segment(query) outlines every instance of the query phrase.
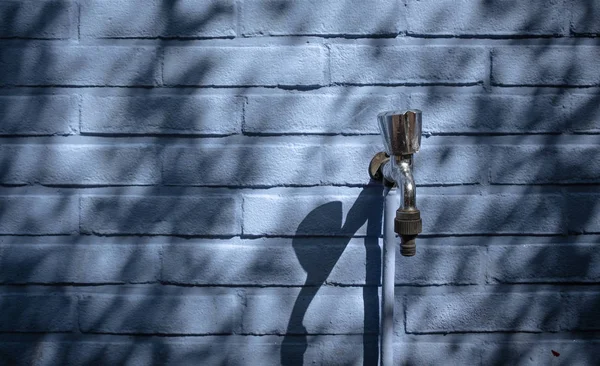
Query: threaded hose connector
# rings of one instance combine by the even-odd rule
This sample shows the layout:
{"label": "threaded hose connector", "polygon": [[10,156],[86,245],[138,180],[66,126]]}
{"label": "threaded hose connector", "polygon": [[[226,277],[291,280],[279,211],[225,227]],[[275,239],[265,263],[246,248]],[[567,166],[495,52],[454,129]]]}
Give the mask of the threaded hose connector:
{"label": "threaded hose connector", "polygon": [[400,252],[402,256],[414,256],[416,253],[416,236],[408,235],[403,235],[399,238],[401,238]]}
{"label": "threaded hose connector", "polygon": [[405,210],[399,209],[396,213],[396,217],[394,221],[395,227],[395,232],[401,237],[401,244],[400,251],[402,256],[414,256],[416,253],[416,238],[418,234],[422,232],[422,222],[419,210]]}

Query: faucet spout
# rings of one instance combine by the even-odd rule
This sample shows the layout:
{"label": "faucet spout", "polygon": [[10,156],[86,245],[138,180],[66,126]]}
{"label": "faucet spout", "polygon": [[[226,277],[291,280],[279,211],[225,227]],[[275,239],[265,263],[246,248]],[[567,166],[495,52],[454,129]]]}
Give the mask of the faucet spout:
{"label": "faucet spout", "polygon": [[412,211],[416,210],[416,191],[415,184],[412,171],[412,155],[408,155],[406,156],[401,156],[399,160],[394,163],[398,165],[401,175],[401,179],[397,180],[398,185],[403,187],[402,194],[403,210],[408,211]]}
{"label": "faucet spout", "polygon": [[415,183],[412,170],[412,155],[403,155],[399,156],[392,156],[390,160],[382,166],[382,170],[384,178],[399,187],[402,187],[402,209],[408,211],[412,211],[416,210],[416,192]]}
{"label": "faucet spout", "polygon": [[404,155],[391,156],[389,161],[382,166],[382,172],[385,179],[402,188],[402,203],[396,212],[395,225],[395,232],[401,237],[401,254],[404,256],[414,256],[416,253],[416,237],[422,230],[422,222],[419,211],[416,204],[416,189],[412,169],[412,154]]}

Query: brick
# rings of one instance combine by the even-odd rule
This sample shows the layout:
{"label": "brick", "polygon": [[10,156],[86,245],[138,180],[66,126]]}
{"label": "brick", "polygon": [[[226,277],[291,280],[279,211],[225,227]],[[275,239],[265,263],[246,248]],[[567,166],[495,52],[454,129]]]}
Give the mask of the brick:
{"label": "brick", "polygon": [[[13,354],[8,345],[15,347],[26,345],[32,353],[31,357],[35,360],[30,364],[41,365],[51,365],[55,364],[72,365],[99,364],[142,366],[157,363],[163,364],[166,356],[161,352],[165,350],[159,342],[133,340],[121,341],[113,341],[109,339],[91,341],[83,336],[78,336],[76,341],[69,340],[61,341],[48,341],[38,342],[34,345],[30,343],[0,343],[0,356],[3,345],[7,345],[7,351]],[[16,364],[24,362],[20,360]]]}
{"label": "brick", "polygon": [[161,183],[161,170],[158,157],[159,151],[155,146],[79,145],[5,145],[0,148],[0,154],[8,162],[10,157],[10,164],[6,164],[4,172],[0,177],[0,181],[4,184],[32,184],[37,183],[53,185],[104,185],[113,184],[117,185],[132,184],[140,185]]}
{"label": "brick", "polygon": [[495,234],[564,234],[565,230],[564,215],[561,196],[550,194],[531,194],[527,195],[507,194],[493,194],[484,196],[474,195],[446,195],[442,196],[424,195],[417,197],[417,205],[422,213],[423,225],[423,234],[482,234],[486,233]]}
{"label": "brick", "polygon": [[[324,335],[314,336],[320,341],[312,342],[311,336],[306,337],[308,340],[308,346],[319,347],[320,351],[319,354],[312,354],[309,347],[304,354],[304,363],[312,361],[315,365],[374,365],[378,364],[378,348],[377,335],[367,335],[341,334],[339,335]],[[290,355],[299,356],[302,361],[302,352],[295,354],[290,351],[285,355],[289,358]],[[282,343],[282,353],[288,350],[285,349],[286,344]]]}
{"label": "brick", "polygon": [[379,247],[371,246],[366,250],[363,240],[351,240],[344,238],[278,238],[237,241],[228,239],[225,243],[213,241],[188,245],[175,245],[167,247],[162,256],[163,263],[162,280],[167,283],[200,285],[299,286],[305,285],[320,286],[325,282],[348,285],[378,284],[380,279],[366,278],[367,256],[375,256],[380,259]]}
{"label": "brick", "polygon": [[600,257],[593,245],[578,244],[560,245],[529,245],[489,246],[488,251],[489,258],[488,267],[488,279],[499,283],[555,283],[568,282],[587,283],[600,282],[600,269],[593,265]]}
{"label": "brick", "polygon": [[248,294],[243,319],[243,333],[260,334],[350,334],[377,333],[378,329],[377,313],[370,314],[365,320],[364,308],[377,307],[378,301],[376,295],[372,298],[363,298],[363,289],[346,287],[342,288],[323,287],[319,288],[304,288],[304,290],[281,288],[261,290],[259,294]]}
{"label": "brick", "polygon": [[531,332],[558,331],[558,316],[561,310],[560,294],[539,293],[531,294],[516,293],[486,294],[465,293],[463,294],[451,294],[428,296],[411,296],[407,298],[406,321],[406,332],[411,333],[441,333],[464,332]]}
{"label": "brick", "polygon": [[2,123],[0,125],[0,135],[67,135],[76,133],[78,122],[78,106],[76,98],[64,95],[53,95],[49,96],[41,95],[36,96],[0,96],[0,113]]}
{"label": "brick", "polygon": [[[380,222],[382,203],[381,197],[365,193],[359,196],[345,195],[321,195],[315,191],[314,195],[285,195],[249,194],[244,197],[243,230],[244,234],[253,235],[301,235],[341,236],[366,235],[368,228],[366,223],[369,218]],[[380,228],[378,226],[377,233],[373,232],[372,235],[378,235]]]}
{"label": "brick", "polygon": [[284,347],[279,346],[283,337],[273,337],[265,336],[261,337],[249,336],[235,337],[229,336],[225,339],[212,336],[206,336],[201,339],[188,342],[169,342],[164,345],[165,364],[175,365],[278,365],[287,362],[293,362],[304,359],[313,361],[317,364],[320,360],[320,344],[311,339],[303,344],[299,340],[298,343],[287,342]]}
{"label": "brick", "polygon": [[80,227],[82,232],[104,235],[131,234],[180,235],[189,236],[223,235],[228,236],[240,234],[240,200],[236,197],[214,196],[87,196],[81,198],[81,220]]}
{"label": "brick", "polygon": [[325,47],[320,46],[273,46],[267,47],[170,47],[165,49],[164,64],[164,81],[166,85],[230,86],[309,86],[324,85],[329,82],[325,79],[326,57]]}
{"label": "brick", "polygon": [[[588,365],[595,364],[600,356],[600,343],[593,341],[587,341],[574,339],[567,341],[537,341],[533,343],[518,343],[514,342],[504,343],[492,343],[488,344],[483,348],[482,355],[482,365],[488,365],[548,365],[555,364],[561,360],[573,365]],[[559,356],[555,356],[552,351],[558,352]]]}
{"label": "brick", "polygon": [[76,232],[78,228],[78,202],[77,197],[69,196],[2,196],[0,199],[0,207],[2,207],[2,220],[0,220],[0,234],[42,235],[71,234]]}
{"label": "brick", "polygon": [[444,364],[449,365],[477,365],[480,358],[480,345],[465,342],[455,343],[444,343],[424,342],[419,340],[418,342],[410,343],[398,343],[394,344],[394,365],[440,365]]}
{"label": "brick", "polygon": [[430,94],[415,93],[410,96],[409,107],[423,110],[423,132],[428,133],[446,133],[491,134],[520,133],[560,132],[561,133],[579,125],[580,118],[574,118],[567,108],[569,104],[568,99],[558,95],[538,95],[532,96],[498,95]]}
{"label": "brick", "polygon": [[372,84],[392,85],[397,84],[471,84],[480,83],[484,79],[487,50],[483,48],[465,47],[443,47],[439,46],[427,47],[418,46],[390,47],[378,46],[332,45],[331,50],[331,78],[334,83],[367,85]]}
{"label": "brick", "polygon": [[241,18],[241,25],[242,33],[247,36],[264,35],[341,35],[345,36],[362,35],[397,35],[403,28],[404,8],[399,0],[378,0],[367,2],[356,0],[347,0],[323,2],[318,0],[303,0],[291,2],[280,0],[250,0],[242,3]]}
{"label": "brick", "polygon": [[600,295],[598,292],[578,293],[563,293],[564,302],[561,314],[561,331],[596,331],[600,330],[600,318],[598,318],[598,308],[600,305]]}
{"label": "brick", "polygon": [[5,284],[14,284],[37,283],[43,284],[66,283],[88,284],[99,283],[125,283],[154,282],[158,280],[159,272],[159,255],[158,246],[100,245],[4,245],[0,247],[0,281]]}
{"label": "brick", "polygon": [[84,96],[82,104],[82,111],[81,132],[89,134],[148,134],[201,135],[214,136],[235,134],[240,133],[242,122],[243,99],[226,96],[151,96],[129,97],[104,97]]}
{"label": "brick", "polygon": [[600,58],[600,47],[588,46],[555,46],[551,47],[543,46],[515,46],[511,47],[499,47],[493,50],[492,59],[492,84],[500,86],[600,86],[600,76],[594,63]]}
{"label": "brick", "polygon": [[323,184],[334,185],[365,185],[369,183],[370,179],[368,172],[368,168],[370,161],[376,153],[383,150],[382,144],[374,145],[376,144],[349,144],[337,143],[324,145],[322,149],[322,165],[323,171],[321,180]]}
{"label": "brick", "polygon": [[244,132],[255,134],[379,134],[376,122],[376,115],[383,110],[392,110],[407,104],[407,97],[401,94],[389,96],[380,95],[376,96],[367,95],[361,96],[332,95],[320,94],[315,95],[292,94],[288,95],[265,95],[257,96],[249,95],[245,111]]}
{"label": "brick", "polygon": [[561,184],[584,183],[600,183],[600,149],[595,145],[522,146],[502,146],[494,147],[494,156],[491,166],[491,179],[492,183],[509,184],[546,184],[557,183]]}
{"label": "brick", "polygon": [[0,342],[0,359],[7,365],[34,365],[36,361],[37,351],[39,351],[39,348],[32,347],[32,344],[23,342],[22,343],[10,342]]}
{"label": "brick", "polygon": [[399,245],[396,246],[396,264],[395,283],[398,285],[466,285],[480,283],[483,277],[483,272],[481,264],[485,262],[485,252],[483,248],[471,246],[431,246],[424,244],[417,239],[417,251],[418,255],[413,258],[404,258],[400,256]]}
{"label": "brick", "polygon": [[[439,146],[425,144],[418,153],[414,155],[414,177],[417,185],[457,184],[463,184],[478,183],[483,180],[487,170],[489,162],[486,158],[487,151],[480,147],[476,146],[439,145]],[[455,167],[461,167],[459,170]]]}
{"label": "brick", "polygon": [[568,101],[569,99],[569,123],[568,125],[569,129],[579,132],[585,132],[596,133],[600,132],[600,95],[589,95],[575,94],[569,96]]}
{"label": "brick", "polygon": [[52,1],[32,0],[10,1],[0,2],[0,38],[30,38],[53,39],[69,38],[71,33],[71,29],[76,27],[76,24],[71,24],[71,20],[75,9],[71,1]]}
{"label": "brick", "polygon": [[571,5],[571,32],[577,35],[587,35],[594,36],[600,34],[600,25],[597,20],[600,15],[600,4],[592,1],[580,0],[570,1]]}
{"label": "brick", "polygon": [[167,148],[165,155],[165,183],[175,185],[235,186],[269,186],[292,185],[316,185],[320,183],[323,175],[322,169],[321,150],[318,146],[307,146],[287,144],[265,144],[252,146],[242,145],[230,145],[200,146],[191,148],[179,147]]}
{"label": "brick", "polygon": [[69,332],[73,331],[74,323],[75,309],[74,302],[71,297],[60,295],[0,295],[0,332]]}
{"label": "brick", "polygon": [[236,330],[241,321],[241,298],[236,295],[216,295],[212,294],[199,296],[159,296],[129,295],[125,296],[105,295],[86,296],[80,301],[79,322],[81,331],[87,333],[138,334],[198,334],[229,334]]}
{"label": "brick", "polygon": [[212,37],[230,37],[235,36],[235,25],[234,0],[209,0],[200,4],[192,0],[186,0],[174,2],[165,2],[161,0],[139,0],[121,1],[117,0],[101,1],[85,0],[82,5],[81,12],[81,34],[88,37],[109,38],[144,38],[167,37],[199,38]]}
{"label": "brick", "polygon": [[42,46],[22,48],[4,48],[0,58],[0,85],[39,86],[152,86],[156,83],[159,66],[156,49],[148,47],[109,47],[87,46]]}
{"label": "brick", "polygon": [[597,204],[599,197],[597,194],[572,194],[567,197],[568,209],[568,231],[574,233],[600,233],[600,208]]}
{"label": "brick", "polygon": [[517,1],[499,2],[481,2],[466,0],[458,1],[444,0],[407,1],[407,11],[408,33],[418,35],[453,36],[519,36],[541,36],[564,35],[566,31],[564,0],[556,0],[548,1],[538,0],[525,3]]}
{"label": "brick", "polygon": [[204,245],[177,245],[166,248],[163,257],[163,263],[162,280],[168,283],[206,285],[304,285],[306,274],[298,262],[290,245],[246,245],[242,243],[226,244],[208,243]]}
{"label": "brick", "polygon": [[[307,283],[317,283],[329,271],[326,278],[326,284],[346,286],[351,285],[363,286],[380,285],[381,281],[380,271],[381,267],[380,261],[382,254],[379,241],[372,237],[357,239],[339,238],[337,242],[329,238],[319,239],[318,248],[305,246],[305,242],[311,238],[294,238],[296,256],[307,273]],[[364,293],[375,291],[374,288],[367,288]],[[342,245],[347,242],[346,247]],[[379,222],[374,222],[373,226]],[[328,248],[325,252],[324,247]]]}

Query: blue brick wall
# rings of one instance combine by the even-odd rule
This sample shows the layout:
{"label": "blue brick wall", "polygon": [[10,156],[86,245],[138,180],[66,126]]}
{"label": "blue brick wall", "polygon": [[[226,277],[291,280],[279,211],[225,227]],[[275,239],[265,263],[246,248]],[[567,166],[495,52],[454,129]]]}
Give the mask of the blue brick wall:
{"label": "blue brick wall", "polygon": [[414,258],[397,257],[395,351],[396,364],[518,365],[595,364],[600,356],[600,146],[599,1],[351,0],[0,0],[0,365],[158,364],[181,365],[376,365],[381,246],[381,184],[368,181],[367,162],[382,146],[376,123],[376,114],[387,109],[423,109],[423,148],[415,157],[418,200],[425,226]]}

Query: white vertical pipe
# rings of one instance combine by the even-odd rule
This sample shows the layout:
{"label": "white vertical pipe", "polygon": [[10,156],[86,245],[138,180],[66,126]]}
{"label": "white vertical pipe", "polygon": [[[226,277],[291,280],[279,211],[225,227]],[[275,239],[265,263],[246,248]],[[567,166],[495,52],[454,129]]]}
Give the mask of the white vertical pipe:
{"label": "white vertical pipe", "polygon": [[395,214],[399,204],[398,199],[398,191],[395,187],[390,189],[386,187],[384,190],[383,247],[382,291],[381,328],[380,366],[393,366],[394,313],[395,257],[396,236],[394,230],[394,222]]}

